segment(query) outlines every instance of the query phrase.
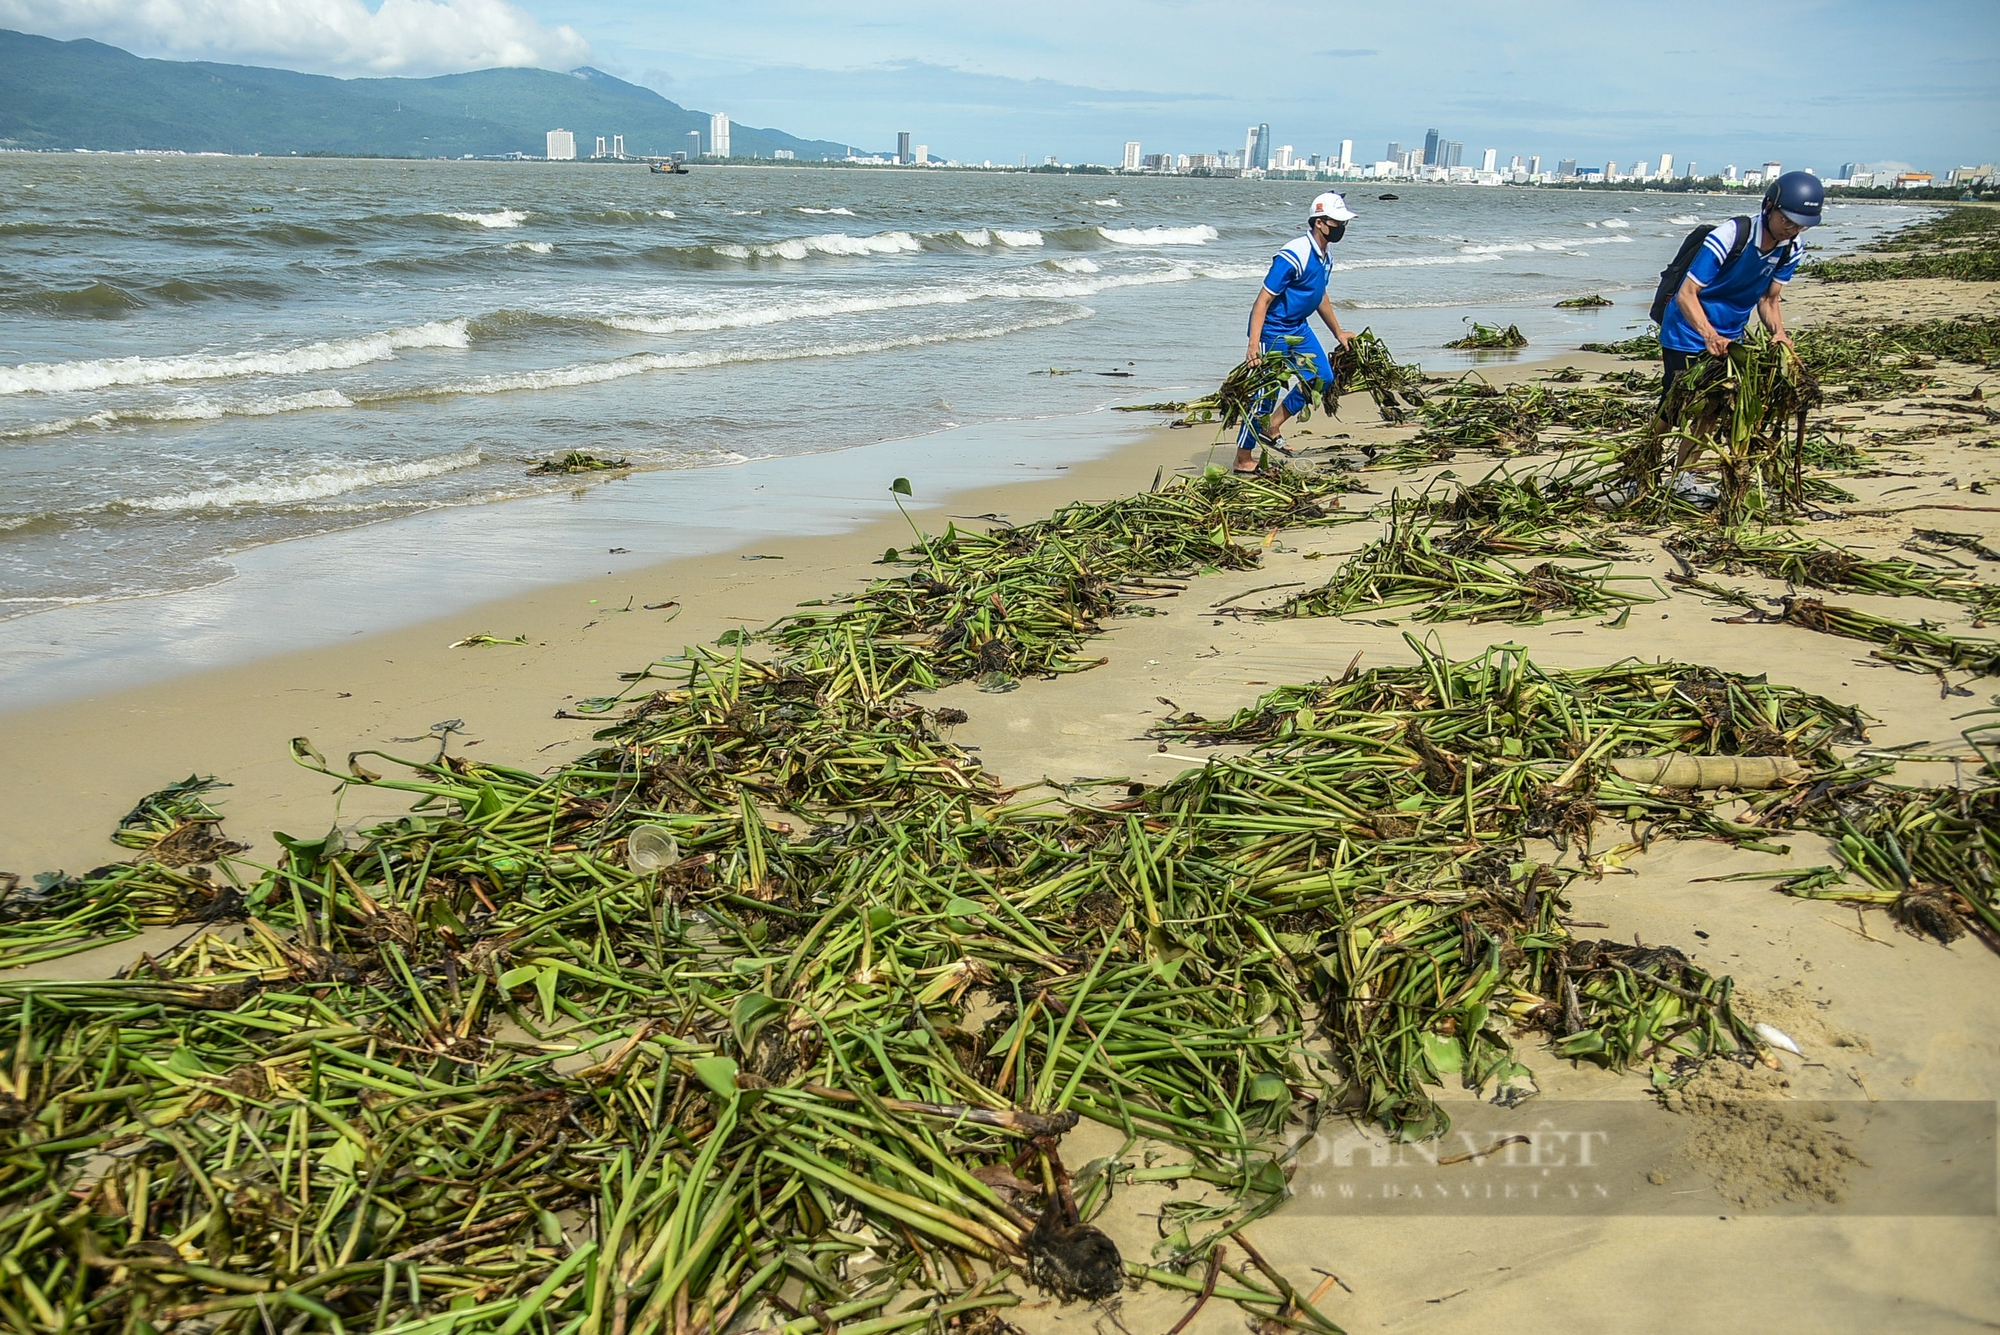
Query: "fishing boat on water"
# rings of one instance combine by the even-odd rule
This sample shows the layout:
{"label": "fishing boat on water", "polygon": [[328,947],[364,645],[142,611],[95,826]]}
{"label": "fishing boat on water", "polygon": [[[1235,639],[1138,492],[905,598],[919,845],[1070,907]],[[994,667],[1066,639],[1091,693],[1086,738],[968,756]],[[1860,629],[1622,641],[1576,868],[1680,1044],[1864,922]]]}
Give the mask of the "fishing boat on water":
{"label": "fishing boat on water", "polygon": [[651,164],[650,171],[655,174],[689,174],[688,169],[684,163],[670,160],[661,162],[655,162]]}

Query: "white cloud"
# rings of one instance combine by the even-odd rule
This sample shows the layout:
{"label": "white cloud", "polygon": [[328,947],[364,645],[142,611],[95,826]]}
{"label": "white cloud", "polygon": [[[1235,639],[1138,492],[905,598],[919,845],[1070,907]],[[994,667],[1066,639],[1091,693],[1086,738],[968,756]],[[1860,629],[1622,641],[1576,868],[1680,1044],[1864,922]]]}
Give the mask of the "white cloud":
{"label": "white cloud", "polygon": [[571,69],[590,60],[590,45],[569,25],[548,28],[508,0],[383,0],[373,12],[360,0],[0,0],[0,26],[60,38],[90,37],[146,55],[272,65],[330,74],[427,75],[501,66]]}

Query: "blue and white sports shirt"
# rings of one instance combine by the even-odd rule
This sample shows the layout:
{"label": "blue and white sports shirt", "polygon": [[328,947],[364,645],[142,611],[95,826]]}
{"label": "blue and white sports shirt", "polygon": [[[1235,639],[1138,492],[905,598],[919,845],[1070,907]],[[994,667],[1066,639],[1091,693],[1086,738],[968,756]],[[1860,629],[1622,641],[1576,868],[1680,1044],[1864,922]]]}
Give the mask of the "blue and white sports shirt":
{"label": "blue and white sports shirt", "polygon": [[1310,236],[1300,236],[1287,244],[1275,255],[1263,286],[1273,297],[1264,322],[1265,333],[1297,334],[1305,330],[1309,317],[1317,310],[1325,296],[1329,278],[1328,260],[1316,248]]}
{"label": "blue and white sports shirt", "polygon": [[[1801,240],[1775,245],[1767,255],[1760,249],[1766,238],[1761,212],[1751,218],[1752,235],[1734,265],[1726,272],[1721,268],[1736,237],[1738,222],[1733,218],[1723,221],[1708,235],[1687,274],[1701,284],[1700,302],[1716,331],[1732,341],[1742,336],[1752,311],[1771,285],[1789,283],[1805,250]],[[1683,352],[1702,352],[1704,341],[1681,313],[1677,301],[1669,303],[1660,333],[1661,346]]]}

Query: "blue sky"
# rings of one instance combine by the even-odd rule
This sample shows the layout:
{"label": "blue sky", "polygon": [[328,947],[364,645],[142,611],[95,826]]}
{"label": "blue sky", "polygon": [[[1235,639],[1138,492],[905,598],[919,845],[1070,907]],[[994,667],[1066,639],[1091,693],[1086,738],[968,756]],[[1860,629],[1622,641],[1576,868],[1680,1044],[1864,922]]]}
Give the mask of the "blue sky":
{"label": "blue sky", "polygon": [[1468,163],[1484,149],[1600,163],[1670,153],[1708,168],[1775,159],[1829,173],[1847,161],[1903,160],[1931,169],[2000,158],[2000,5],[1991,0],[1922,0],[1896,5],[1845,0],[1764,0],[1760,3],[1521,0],[1513,4],[1280,4],[1257,0],[1019,0],[1001,7],[882,1],[847,10],[783,0],[745,6],[640,3],[636,0],[291,0],[275,8],[258,0],[0,0],[0,24],[62,37],[89,35],[148,54],[274,64],[332,73],[436,73],[500,62],[564,66],[582,59],[692,107],[809,136],[884,148],[904,128],[939,153],[975,160],[1114,161],[1129,137],[1153,151],[1195,152],[1240,147],[1247,123],[1269,121],[1275,143],[1324,154],[1352,137],[1358,159],[1373,160],[1392,138],[1416,147],[1430,125],[1463,142]]}

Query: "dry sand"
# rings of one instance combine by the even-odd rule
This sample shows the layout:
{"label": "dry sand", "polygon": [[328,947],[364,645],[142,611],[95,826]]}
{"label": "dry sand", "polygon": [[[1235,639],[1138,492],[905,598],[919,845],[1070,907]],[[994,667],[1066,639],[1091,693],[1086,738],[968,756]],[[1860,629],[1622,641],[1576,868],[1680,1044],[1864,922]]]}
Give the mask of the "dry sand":
{"label": "dry sand", "polygon": [[[1320,1307],[1350,1330],[1956,1330],[2000,1327],[2000,1222],[1993,1217],[1853,1217],[1822,1200],[1805,1215],[1769,1208],[1785,1192],[1841,1196],[1878,1171],[1793,1108],[1808,1100],[1997,1099],[2000,1087],[2000,961],[1970,936],[1948,948],[1897,932],[1885,916],[1773,894],[1767,883],[1696,879],[1833,860],[1815,836],[1798,835],[1782,859],[1703,841],[1659,845],[1573,887],[1573,915],[1612,937],[1678,945],[1705,968],[1735,977],[1753,1013],[1791,1034],[1805,1052],[1775,1072],[1712,1075],[1681,1097],[1681,1148],[1660,1163],[1661,1191],[1692,1194],[1713,1207],[1673,1217],[1485,1217],[1414,1210],[1404,1218],[1340,1218],[1299,1201],[1247,1230],[1261,1252],[1308,1293],[1337,1273]],[[898,520],[842,537],[757,542],[756,561],[737,551],[525,595],[444,620],[339,646],[0,717],[0,868],[80,870],[122,856],[106,834],[137,796],[195,771],[225,777],[229,830],[262,843],[273,828],[306,835],[392,812],[390,795],[353,795],[338,811],[323,780],[290,762],[287,741],[303,734],[330,757],[364,747],[423,756],[431,724],[458,718],[475,757],[540,768],[576,754],[594,725],[551,717],[574,699],[617,692],[617,673],[865,581],[882,548],[909,540]],[[1189,764],[1144,734],[1170,706],[1216,716],[1251,701],[1263,687],[1338,674],[1358,651],[1365,665],[1411,661],[1403,629],[1333,619],[1262,623],[1218,610],[1283,597],[1271,584],[1318,582],[1378,529],[1367,523],[1277,535],[1262,570],[1204,578],[1155,616],[1120,619],[1099,642],[1105,667],[993,696],[960,685],[943,694],[972,717],[957,733],[1005,783],[1118,775],[1157,783]],[[1863,645],[1786,626],[1726,625],[1710,604],[1682,595],[1638,608],[1620,630],[1587,619],[1529,627],[1447,624],[1432,631],[1454,657],[1513,640],[1549,666],[1591,666],[1625,656],[1702,662],[1857,702],[1879,719],[1873,742],[1969,756],[1954,716],[1988,705],[1993,679],[1943,699],[1937,682],[1871,662]],[[1891,432],[1947,420],[1972,429],[1878,451],[1870,475],[1844,480],[1861,510],[1899,510],[1815,526],[1814,533],[1893,555],[1914,525],[2000,535],[2000,431],[1964,395],[1978,380],[1961,369],[1919,400],[1832,411],[1853,432]],[[1198,467],[1210,457],[1209,432],[1159,430],[1114,456],[914,512],[929,527],[951,514],[1036,518],[1068,499],[1102,499],[1147,487],[1158,468]],[[1996,310],[2000,285],[1933,282],[1801,287],[1786,304],[1791,321]],[[1150,1287],[1102,1308],[1029,1301],[1009,1317],[1027,1329],[1149,1334],[1168,1328],[1191,1300]],[[1543,1097],[1646,1101],[1647,1082],[1527,1050]],[[1133,1258],[1152,1248],[1162,1202],[1201,1194],[1162,1186],[1120,1187],[1103,1222]],[[1350,445],[1405,436],[1352,398],[1344,422],[1316,421],[1292,443]],[[1966,626],[1958,606],[1840,597],[1874,612]],[[1071,1166],[1120,1151],[1123,1137],[1086,1125],[1065,1150]],[[43,968],[68,977],[108,971],[137,951],[131,944]],[[1242,1330],[1243,1312],[1216,1301],[1188,1327],[1198,1335]],[[446,648],[472,630],[528,634],[530,647]],[[1434,469],[1364,474],[1377,493],[1420,485]],[[1604,372],[1634,364],[1536,350],[1548,363]],[[1631,570],[1656,577],[1674,566],[1642,542]],[[1905,779],[1951,783],[1951,764],[1904,765]],[[1548,365],[1492,362],[1493,379],[1547,371]],[[1492,465],[1468,455],[1448,467],[1470,479]],[[1726,581],[1766,594],[1782,590],[1753,578]],[[1600,850],[1622,842],[1616,826],[1600,829]],[[672,600],[677,609],[613,611]]]}

